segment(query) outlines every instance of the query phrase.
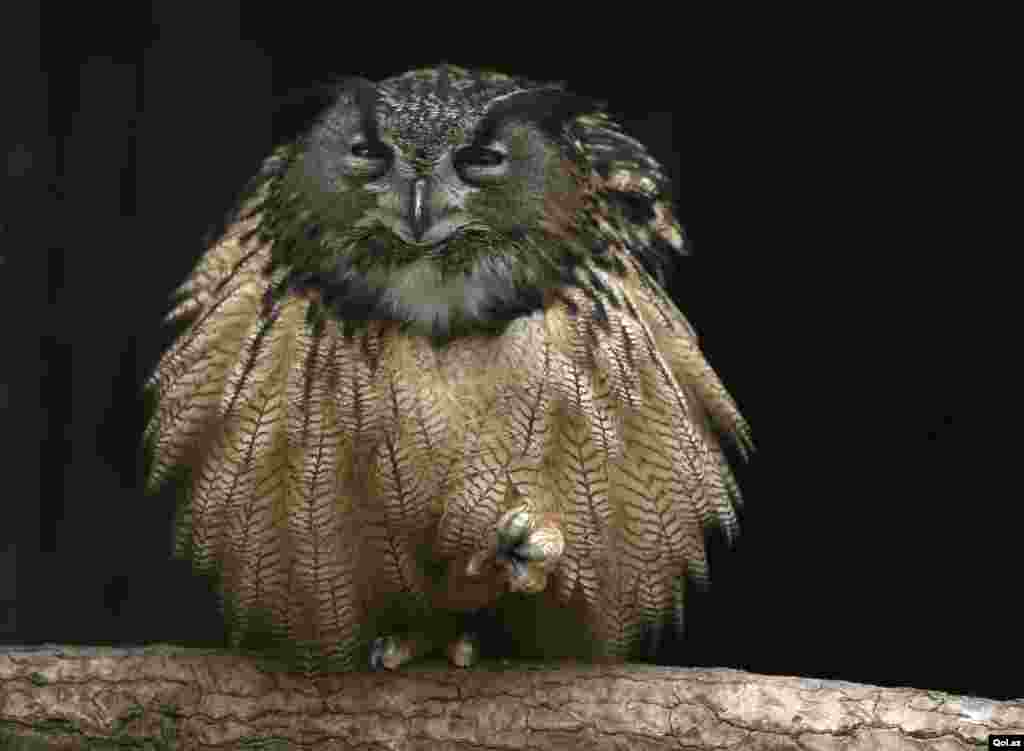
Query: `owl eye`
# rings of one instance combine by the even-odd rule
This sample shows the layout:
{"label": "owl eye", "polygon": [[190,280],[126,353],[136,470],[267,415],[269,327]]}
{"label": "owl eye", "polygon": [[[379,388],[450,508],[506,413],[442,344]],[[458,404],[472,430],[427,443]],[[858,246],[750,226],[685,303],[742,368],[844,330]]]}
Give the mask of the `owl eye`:
{"label": "owl eye", "polygon": [[463,178],[471,180],[479,180],[503,175],[507,167],[506,156],[503,152],[493,148],[470,146],[457,152],[454,159],[455,166]]}
{"label": "owl eye", "polygon": [[478,147],[471,147],[460,150],[456,158],[456,162],[461,166],[476,167],[493,167],[501,165],[505,159],[505,155],[499,151],[493,149]]}
{"label": "owl eye", "polygon": [[389,150],[382,144],[365,141],[360,141],[352,145],[350,150],[352,155],[363,159],[387,159],[390,155]]}

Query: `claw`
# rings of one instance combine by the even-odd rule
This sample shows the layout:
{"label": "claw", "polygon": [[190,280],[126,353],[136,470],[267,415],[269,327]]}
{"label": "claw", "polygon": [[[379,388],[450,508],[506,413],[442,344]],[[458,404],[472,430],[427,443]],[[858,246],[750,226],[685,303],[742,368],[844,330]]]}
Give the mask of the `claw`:
{"label": "claw", "polygon": [[463,634],[455,641],[450,644],[448,650],[448,655],[451,663],[458,667],[470,667],[477,662],[479,655],[479,643],[475,634],[467,632]]}
{"label": "claw", "polygon": [[513,541],[520,540],[528,534],[530,527],[531,515],[526,507],[519,507],[508,512],[498,521],[499,548],[504,541],[507,546]]}
{"label": "claw", "polygon": [[375,638],[371,645],[369,662],[371,670],[378,670],[384,668],[393,669],[391,655],[395,652],[397,648],[393,637],[387,636]]}
{"label": "claw", "polygon": [[513,552],[519,558],[532,561],[542,561],[547,557],[548,553],[536,542],[527,542],[515,547]]}
{"label": "claw", "polygon": [[369,662],[371,670],[378,670],[382,668],[390,670],[396,669],[413,657],[410,642],[391,635],[376,638],[371,645]]}
{"label": "claw", "polygon": [[564,549],[564,537],[557,525],[544,515],[533,513],[529,506],[524,505],[510,510],[499,519],[496,530],[497,538],[496,562],[507,571],[509,590],[533,593],[543,591],[546,587],[549,574],[555,569]]}

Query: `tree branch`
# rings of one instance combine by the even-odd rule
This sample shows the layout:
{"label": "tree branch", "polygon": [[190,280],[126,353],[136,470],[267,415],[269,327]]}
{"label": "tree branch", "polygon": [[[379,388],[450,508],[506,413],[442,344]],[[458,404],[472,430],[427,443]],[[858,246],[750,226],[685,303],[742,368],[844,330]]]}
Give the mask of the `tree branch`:
{"label": "tree branch", "polygon": [[463,671],[438,662],[417,663],[396,672],[336,674],[316,679],[269,670],[252,658],[232,653],[159,645],[140,648],[107,648],[47,645],[0,648],[0,747],[19,749],[226,749],[249,748],[298,749],[608,749],[955,749],[985,747],[988,733],[1024,733],[1024,699],[1006,702],[927,691],[802,678],[758,675],[727,669],[693,669],[638,665],[526,664],[488,663]]}

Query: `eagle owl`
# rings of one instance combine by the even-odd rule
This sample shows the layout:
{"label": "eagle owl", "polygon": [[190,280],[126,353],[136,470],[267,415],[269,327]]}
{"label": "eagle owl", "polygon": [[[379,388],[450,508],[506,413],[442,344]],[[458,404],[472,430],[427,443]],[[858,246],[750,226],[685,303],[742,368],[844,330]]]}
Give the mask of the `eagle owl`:
{"label": "eagle owl", "polygon": [[175,475],[183,494],[176,526],[176,553],[215,578],[234,645],[276,645],[312,670],[396,665],[445,644],[455,664],[471,664],[478,648],[466,614],[498,613],[530,653],[604,660],[645,656],[657,647],[666,626],[682,627],[685,582],[706,580],[705,528],[717,524],[732,538],[740,495],[719,440],[728,438],[744,457],[751,444],[747,424],[698,347],[696,333],[663,290],[663,264],[684,247],[661,166],[592,100],[548,83],[442,64],[377,82],[345,79],[302,137],[273,151],[184,285],[169,319],[188,323],[147,384],[156,404],[146,430],[150,488]]}

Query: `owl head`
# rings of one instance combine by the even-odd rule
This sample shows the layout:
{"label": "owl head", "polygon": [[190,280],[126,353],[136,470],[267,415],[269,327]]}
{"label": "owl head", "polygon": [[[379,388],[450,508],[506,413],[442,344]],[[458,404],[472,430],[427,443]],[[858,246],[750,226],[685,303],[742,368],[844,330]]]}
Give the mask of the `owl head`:
{"label": "owl head", "polygon": [[593,269],[621,271],[621,250],[633,254],[656,280],[668,255],[683,250],[683,235],[671,212],[665,173],[639,142],[623,134],[595,100],[568,92],[559,84],[541,83],[492,72],[443,65],[411,71],[375,84],[363,79],[346,79],[331,92],[330,102],[300,139],[274,152],[258,178],[261,238],[272,245],[280,292],[298,291],[314,299],[314,315],[328,314],[352,327],[369,320],[390,320],[436,339],[503,329],[510,320],[543,307],[566,285],[578,286],[599,299],[608,296]]}

